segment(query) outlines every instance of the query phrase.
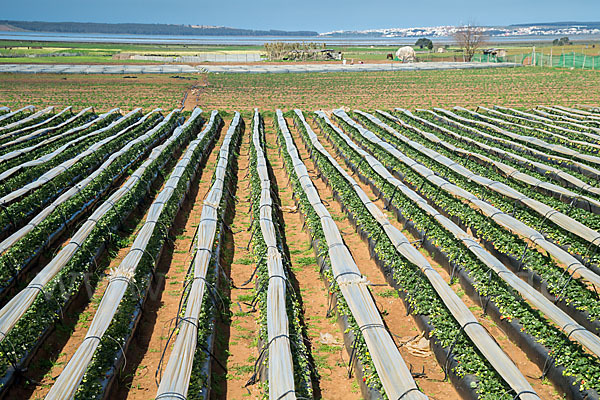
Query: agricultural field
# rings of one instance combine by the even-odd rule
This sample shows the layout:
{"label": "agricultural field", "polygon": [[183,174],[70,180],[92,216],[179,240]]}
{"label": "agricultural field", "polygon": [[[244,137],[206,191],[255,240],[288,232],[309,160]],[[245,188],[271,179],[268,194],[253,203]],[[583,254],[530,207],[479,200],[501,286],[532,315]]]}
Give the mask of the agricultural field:
{"label": "agricultural field", "polygon": [[[94,64],[131,64],[160,64],[155,61],[144,61],[118,57],[123,54],[174,56],[184,56],[209,54],[266,54],[263,45],[229,45],[171,44],[96,43],[55,42],[20,40],[0,40],[0,63],[51,63]],[[413,45],[417,39],[403,38],[403,44],[366,46],[352,45],[327,45],[330,49],[341,52],[347,60],[370,62],[388,62],[387,55],[396,51],[400,46],[411,45],[415,50],[420,61],[461,61],[463,52],[460,47],[453,43],[433,41],[434,47],[431,51]],[[534,47],[537,51],[547,55],[573,52],[590,56],[600,56],[600,44],[595,40],[575,40],[566,46],[553,46],[550,40],[546,42],[530,42],[523,41],[502,43],[496,41],[489,43],[486,47],[503,48],[510,62],[516,56],[531,53]],[[310,42],[318,42],[318,39],[306,38]],[[444,48],[444,52],[438,52],[439,47]],[[297,61],[276,61],[292,63]],[[521,62],[521,57],[517,57],[517,61]],[[311,61],[315,62],[330,62],[328,61]]]}
{"label": "agricultural field", "polygon": [[533,107],[538,104],[572,105],[576,103],[600,105],[600,74],[596,71],[569,70],[533,67],[522,67],[511,69],[447,71],[336,73],[276,74],[203,74],[178,76],[158,75],[140,75],[128,76],[116,75],[4,74],[0,82],[0,97],[6,106],[18,108],[31,104],[39,108],[54,106],[58,108],[70,106],[82,108],[92,106],[101,113],[116,106],[128,112],[136,107],[170,109],[181,105],[185,98],[185,110],[192,110],[195,106],[232,112],[236,110],[250,110],[257,105],[266,110],[299,108],[312,110],[345,107],[366,109],[391,108],[401,104],[407,109],[462,106],[469,107],[503,105],[521,108]]}
{"label": "agricultural field", "polygon": [[[454,72],[455,88],[472,93],[464,102],[432,92],[450,79],[445,73],[418,73],[429,85],[412,87],[413,103],[398,92],[343,102],[342,96],[360,95],[368,84],[381,89],[385,74],[327,76],[340,94],[326,99],[328,85],[303,103],[291,95],[277,107],[278,96],[254,99],[255,103],[273,105],[252,109],[251,98],[257,92],[275,92],[290,81],[289,92],[317,86],[324,75],[270,76],[261,83],[252,76],[200,76],[195,80],[150,76],[127,80],[120,77],[73,77],[76,83],[61,94],[57,77],[36,76],[28,83],[39,91],[11,97],[24,77],[7,75],[0,88],[0,160],[0,395],[12,399],[241,399],[245,398],[294,399],[599,399],[600,390],[600,154],[600,105],[595,93],[583,94],[596,76],[593,72],[563,71],[564,76],[524,68],[510,72]],[[526,81],[531,93],[496,99],[491,84],[518,89]],[[94,97],[86,98],[69,91],[87,82]],[[182,108],[182,94],[193,85],[204,88],[196,100],[190,91]],[[540,100],[543,89],[555,103]],[[430,86],[432,95],[414,95]]]}

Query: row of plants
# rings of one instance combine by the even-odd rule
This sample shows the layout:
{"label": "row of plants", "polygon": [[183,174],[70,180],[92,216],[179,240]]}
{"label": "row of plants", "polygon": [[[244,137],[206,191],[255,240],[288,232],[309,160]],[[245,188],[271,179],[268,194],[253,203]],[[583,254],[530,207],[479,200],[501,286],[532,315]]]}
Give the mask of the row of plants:
{"label": "row of plants", "polygon": [[[502,183],[516,190],[530,198],[545,204],[583,224],[595,230],[600,229],[600,216],[580,207],[573,207],[568,198],[564,201],[536,190],[530,185],[507,176],[498,170],[492,165],[486,165],[470,158],[464,157],[462,153],[455,153],[443,146],[438,146],[427,138],[408,128],[403,127],[392,120],[388,120],[397,132],[408,138],[431,148],[435,146],[435,151],[455,161],[459,164],[483,177]],[[414,119],[410,119],[404,115],[399,115],[398,118],[402,119],[408,124],[421,131],[437,134],[435,130]],[[458,147],[465,147],[471,152],[471,147],[456,140],[443,138],[445,142],[450,143]],[[524,170],[523,172],[545,182],[545,176],[533,170]],[[375,127],[366,117],[356,114],[357,118],[365,124]],[[388,133],[388,136],[394,140],[394,144],[401,141],[383,129],[379,127],[380,131]],[[489,158],[504,162],[492,154]],[[509,165],[514,164],[509,160],[505,163]]]}
{"label": "row of plants", "polygon": [[39,123],[47,119],[53,115],[53,110],[48,110],[48,112],[42,113],[48,109],[33,113],[31,109],[24,108],[13,112],[11,116],[6,117],[0,121],[0,132],[3,140],[5,135],[9,137],[11,132]]}
{"label": "row of plants", "polygon": [[[340,119],[340,122],[356,141],[375,156],[383,165],[398,176],[406,184],[428,199],[432,205],[441,210],[452,219],[460,221],[462,226],[469,227],[475,236],[481,239],[497,253],[516,261],[519,267],[537,274],[543,282],[539,289],[548,291],[559,303],[570,314],[576,319],[592,322],[600,320],[600,308],[595,291],[591,290],[581,278],[571,278],[553,258],[534,249],[529,249],[528,243],[518,235],[506,229],[484,214],[442,189],[436,186],[415,171],[403,165],[385,149],[369,141]],[[432,162],[415,152],[405,152],[404,154],[452,182],[466,183],[464,189],[479,196],[483,194],[494,206],[500,208],[496,199],[490,199],[486,191],[479,192],[469,185],[466,179],[451,179],[453,171],[446,168],[439,168]],[[376,126],[370,127],[391,143],[396,144]],[[571,308],[584,315],[577,316]],[[401,152],[404,147],[396,146]],[[596,330],[593,326],[588,325],[591,329]]]}
{"label": "row of plants", "polygon": [[[36,180],[45,173],[67,161],[79,155],[94,144],[113,136],[125,129],[131,130],[133,124],[136,123],[137,117],[133,117],[119,122],[97,135],[92,135],[81,141],[76,141],[75,145],[67,147],[57,155],[46,162],[24,168],[4,180],[0,189],[0,198]],[[157,114],[150,116],[155,123],[159,120],[160,116]],[[151,127],[150,121],[147,121],[146,127]]]}
{"label": "row of plants", "polygon": [[[570,122],[557,115],[546,113],[542,116],[530,117],[524,117],[513,110],[508,108],[500,110],[483,110],[482,115],[496,118],[531,128],[538,129],[554,133],[567,139],[572,139],[596,144],[600,144],[600,138],[595,130],[585,126],[587,122],[571,119]],[[564,124],[568,126],[561,127],[554,125],[556,123]],[[545,118],[546,121],[542,121],[538,118]],[[576,123],[578,126],[572,126],[571,123]],[[552,123],[548,119],[554,120]],[[596,123],[592,121],[594,127]],[[587,134],[581,132],[586,132]]]}
{"label": "row of plants", "polygon": [[33,160],[38,160],[40,157],[45,156],[72,142],[77,143],[88,135],[106,128],[122,117],[117,111],[108,115],[104,118],[98,118],[87,124],[89,126],[83,129],[74,129],[74,133],[63,132],[64,136],[48,142],[43,142],[33,146],[29,146],[18,150],[12,150],[0,158],[0,175],[9,170],[22,165]]}
{"label": "row of plants", "polygon": [[463,131],[468,131],[479,137],[483,137],[488,141],[499,144],[506,148],[515,150],[546,164],[567,168],[576,174],[580,174],[586,177],[591,182],[599,177],[600,173],[594,168],[583,163],[578,159],[574,159],[570,154],[554,151],[550,145],[544,146],[539,146],[536,144],[524,143],[513,138],[503,132],[498,132],[491,126],[485,126],[483,122],[466,119],[456,113],[440,109],[436,109],[435,118],[447,125],[457,126]]}
{"label": "row of plants", "polygon": [[[21,227],[34,215],[55,199],[71,186],[89,174],[97,168],[113,153],[132,140],[138,137],[157,124],[162,117],[158,114],[154,114],[141,124],[123,134],[114,134],[114,138],[89,154],[82,156],[82,151],[76,152],[72,149],[66,151],[65,156],[70,158],[81,157],[76,163],[49,181],[43,183],[30,193],[3,207],[0,213],[0,237],[8,235]],[[168,123],[172,126],[177,123],[176,118],[172,118]]]}
{"label": "row of plants", "polygon": [[40,143],[49,138],[51,138],[78,126],[89,122],[98,116],[92,111],[87,111],[76,115],[70,112],[58,115],[49,126],[45,126],[42,128],[6,143],[0,147],[0,155],[3,155],[9,152],[22,149]]}
{"label": "row of plants", "polygon": [[[600,388],[600,364],[596,358],[585,351],[579,344],[571,342],[564,333],[549,323],[539,311],[531,308],[516,292],[470,253],[463,243],[457,240],[439,224],[433,216],[427,214],[415,203],[396,190],[394,186],[380,176],[369,164],[362,162],[363,157],[322,120],[318,120],[320,125],[333,144],[340,150],[349,166],[354,168],[370,182],[403,217],[414,225],[416,229],[454,264],[471,278],[479,297],[485,299],[501,313],[499,320],[513,324],[530,345],[534,344],[543,350],[545,357],[535,361],[546,370],[547,364],[560,370],[564,378],[569,380],[575,391],[594,396]],[[447,215],[458,209],[460,205],[438,187],[432,185],[404,167],[402,180],[411,187],[419,187],[418,192],[441,209],[448,210]],[[393,161],[383,150],[362,143],[372,154],[389,169],[399,172],[398,163]],[[471,215],[466,212],[460,216],[468,221]],[[502,235],[496,238],[501,241]]]}
{"label": "row of plants", "polygon": [[[420,269],[400,255],[377,221],[368,211],[350,184],[336,170],[326,158],[313,150],[320,171],[327,179],[332,188],[339,196],[344,207],[356,222],[357,227],[367,234],[379,262],[384,268],[390,271],[395,284],[403,293],[403,297],[412,313],[418,316],[427,316],[431,340],[439,344],[447,353],[447,357],[456,360],[451,372],[461,379],[467,378],[471,382],[470,387],[483,399],[510,399],[510,388],[497,373],[461,328],[429,281],[422,273]],[[318,118],[317,122],[323,133],[335,142],[334,146],[341,145],[341,138],[337,137],[333,140],[334,132],[324,119]],[[379,177],[380,182],[385,185],[384,181]],[[368,167],[375,176],[375,171]],[[360,164],[368,166],[364,161]],[[343,150],[346,157],[349,154]],[[348,166],[357,164],[353,162]],[[445,360],[439,360],[442,364]]]}
{"label": "row of plants", "polygon": [[[587,132],[597,137],[598,135],[598,127],[600,127],[600,120],[594,120],[582,115],[566,111],[553,108],[544,108],[543,110],[535,109],[526,114],[522,114],[511,108],[502,108],[494,111],[500,112],[504,115],[508,115],[518,117],[522,117],[523,122],[535,126],[548,127],[548,129],[556,129],[556,133],[567,132],[563,129],[568,129],[569,133],[576,135],[580,132]],[[599,143],[599,141],[593,138],[593,143]],[[556,126],[557,123],[562,126]]]}
{"label": "row of plants", "polygon": [[548,126],[553,129],[562,130],[567,137],[570,134],[583,134],[591,138],[593,143],[600,143],[600,119],[596,116],[589,116],[559,108],[551,107],[543,107],[529,110],[528,112],[519,112],[513,108],[499,107],[494,107],[495,111],[501,112],[506,115],[522,117],[528,122],[535,123],[541,126]]}
{"label": "row of plants", "polygon": [[[454,114],[461,118],[467,119],[458,121],[482,130],[492,135],[513,141],[532,148],[550,155],[560,156],[577,161],[590,166],[597,166],[597,164],[582,156],[586,154],[596,155],[596,152],[589,153],[584,149],[579,149],[577,145],[573,144],[574,149],[562,143],[548,143],[547,145],[533,143],[530,141],[519,138],[513,138],[490,127],[480,123],[490,123],[483,118],[477,119],[471,119],[475,117],[471,111],[454,110]],[[501,124],[493,121],[492,125],[518,135],[545,140],[536,136],[532,136],[532,133],[524,129],[514,125],[507,126],[506,124]],[[568,149],[564,151],[554,148],[554,144],[561,145]],[[569,154],[567,150],[574,151],[576,154]],[[450,115],[451,118],[456,119]]]}
{"label": "row of plants", "polygon": [[432,111],[426,110],[418,110],[416,115],[427,120],[432,123],[437,124],[441,124],[446,128],[458,134],[479,142],[488,142],[489,145],[498,147],[501,150],[512,152],[528,160],[551,166],[569,174],[582,181],[593,186],[597,179],[582,171],[577,164],[572,161],[565,158],[550,158],[547,154],[537,151],[533,151],[524,146],[505,140],[496,137],[483,132],[472,127],[467,126],[455,120],[451,120]]}
{"label": "row of plants", "polygon": [[[4,150],[5,148],[13,146],[20,143],[39,138],[52,130],[63,123],[74,118],[77,118],[83,114],[88,113],[91,108],[74,115],[71,107],[68,107],[57,113],[52,112],[49,117],[44,118],[42,121],[32,125],[25,123],[17,129],[9,133],[2,134],[0,137],[0,149]],[[35,118],[33,115],[31,118]]]}
{"label": "row of plants", "polygon": [[57,113],[51,113],[50,118],[46,118],[42,121],[37,123],[38,124],[30,125],[24,122],[25,127],[19,126],[16,130],[0,135],[0,152],[6,151],[5,149],[16,145],[22,142],[25,142],[39,137],[47,132],[47,129],[55,126],[73,117],[72,109],[69,107]]}
{"label": "row of plants", "polygon": [[[209,154],[221,124],[214,123],[208,131],[201,131],[202,137],[198,137],[198,124],[196,123],[173,135],[161,150],[160,161],[164,164],[174,164],[179,158],[180,149],[195,138],[201,139],[188,147],[178,164],[186,163],[176,182],[171,182],[162,190],[171,190],[168,186],[175,185],[170,195],[163,204],[157,221],[153,226],[152,233],[146,245],[142,256],[135,269],[133,279],[129,284],[108,327],[100,340],[74,395],[74,399],[88,400],[104,398],[123,361],[128,345],[133,337],[143,309],[145,301],[153,281],[154,272],[175,219],[185,198],[191,187],[191,183],[195,178],[203,161]],[[163,166],[155,172],[162,173],[167,169]]]}
{"label": "row of plants", "polygon": [[82,186],[67,199],[58,205],[54,204],[50,207],[55,207],[47,217],[38,223],[7,250],[0,255],[0,298],[4,297],[8,288],[14,284],[31,263],[44,249],[49,247],[56,238],[70,226],[77,223],[81,216],[103,197],[129,171],[137,166],[148,152],[165,138],[174,128],[174,123],[167,122],[156,129],[151,130],[149,135],[145,135],[132,140],[125,147],[112,154],[107,163],[101,171],[95,170],[93,179]]}
{"label": "row of plants", "polygon": [[[257,132],[261,148],[257,148],[254,143],[254,133],[250,141],[250,151],[249,172],[251,191],[252,217],[252,252],[256,267],[256,297],[255,301],[258,306],[259,344],[262,358],[260,376],[264,379],[263,390],[263,398],[269,398],[270,383],[267,377],[270,353],[269,333],[267,327],[267,319],[270,318],[267,309],[268,288],[271,282],[267,261],[267,246],[260,226],[261,194],[261,178],[258,172],[257,165],[258,151],[263,152],[261,157],[268,163],[265,151],[266,143],[264,131],[264,123],[261,115],[255,110],[255,117],[252,123],[251,132]],[[285,277],[285,306],[288,323],[288,336],[292,360],[294,387],[288,390],[294,390],[297,398],[313,398],[313,390],[311,381],[312,369],[309,352],[304,341],[307,335],[303,320],[299,297],[291,283],[291,261],[285,256],[283,222],[272,205],[272,221],[277,239],[277,249],[281,255]],[[276,192],[270,179],[271,195]],[[271,197],[273,206],[278,199]]]}
{"label": "row of plants", "polygon": [[[236,181],[235,166],[237,162],[239,147],[244,128],[244,120],[240,117],[231,139],[228,151],[229,155],[223,180],[221,186],[223,190],[219,204],[218,213],[221,217],[216,224],[216,228],[210,260],[210,265],[205,278],[207,282],[202,300],[202,308],[197,320],[197,335],[194,356],[187,395],[187,399],[207,399],[210,393],[211,381],[211,355],[214,343],[216,319],[220,312],[224,313],[226,309],[219,310],[218,305],[214,302],[215,297],[223,298],[228,302],[228,298],[220,293],[219,281],[219,273],[222,242],[225,238],[223,234],[225,229],[223,221],[233,210],[235,199],[229,195],[229,188],[235,185]],[[182,295],[182,299],[187,299],[194,278],[193,261],[190,266],[190,270],[184,282],[184,287],[188,288]],[[184,300],[182,310],[178,313],[180,319],[185,317],[187,304]],[[215,184],[218,171],[216,168],[212,178],[211,188]],[[214,290],[219,292],[211,295],[210,290]]]}
{"label": "row of plants", "polygon": [[[589,251],[589,242],[576,235],[567,229],[558,225],[543,215],[525,205],[517,206],[518,201],[473,181],[454,171],[452,174],[443,175],[447,180],[473,193],[477,193],[479,198],[484,198],[500,209],[531,226],[542,227],[548,232],[548,236],[552,238],[560,244],[572,245],[575,241],[584,251]],[[600,229],[600,216],[584,209],[567,204],[554,197],[546,195],[534,190],[529,186],[511,179],[502,174],[498,171],[461,154],[456,154],[442,146],[433,145],[436,152],[449,158],[476,174],[504,184],[516,190],[521,194],[545,204],[569,217],[594,230]],[[427,167],[436,171],[438,167],[443,168],[444,173],[452,170],[430,157],[415,149],[382,127],[376,125],[363,116],[356,117],[386,141],[393,145],[409,157],[429,160]],[[389,121],[398,133],[423,145],[432,148],[432,142],[410,129],[402,126],[393,121]],[[411,120],[409,124],[422,131],[429,131],[428,127],[415,120]],[[578,253],[583,257],[584,253]],[[593,245],[592,250],[597,246]]]}
{"label": "row of plants", "polygon": [[[316,212],[301,184],[295,169],[294,164],[287,150],[286,142],[280,127],[277,127],[278,141],[283,147],[281,152],[292,189],[292,194],[303,217],[304,224],[312,239],[313,250],[320,266],[320,273],[326,284],[332,304],[330,312],[335,312],[341,325],[346,327],[344,334],[348,336],[353,347],[347,351],[352,351],[357,361],[357,368],[362,376],[362,384],[367,388],[366,392],[371,394],[371,398],[378,398],[389,399],[377,371],[363,334],[347,303],[333,274],[327,241],[324,234],[320,216]],[[293,113],[294,123],[300,133],[302,141],[310,153],[312,158],[323,177],[341,200],[341,196],[337,190],[340,186],[333,187],[332,182],[345,181],[322,154],[313,147],[303,122],[297,114]],[[335,174],[329,176],[327,172]],[[353,217],[357,211],[353,210]],[[347,187],[343,190],[348,191]]]}
{"label": "row of plants", "polygon": [[[457,127],[449,125],[443,127],[430,113],[425,113],[409,116],[403,113],[395,113],[401,119],[408,120],[415,120],[423,125],[428,127],[429,131],[433,133],[441,139],[455,146],[471,151],[471,149],[476,148],[478,152],[483,152],[486,157],[510,166],[520,171],[543,181],[550,181],[571,191],[579,196],[589,197],[600,201],[600,195],[593,190],[582,180],[577,177],[570,171],[560,170],[554,166],[547,166],[536,161],[538,160],[526,159],[511,152],[510,154],[499,148],[490,146],[468,137],[465,133],[460,131]],[[574,205],[582,208],[587,206],[582,204],[584,200],[577,202]],[[558,195],[559,200],[570,201]],[[383,115],[384,119],[388,121],[391,120]],[[479,162],[485,162],[481,160],[476,160]]]}
{"label": "row of plants", "polygon": [[470,112],[458,110],[458,113],[464,116],[465,113],[478,120],[490,123],[513,132],[526,136],[534,137],[542,140],[550,144],[561,145],[583,154],[593,155],[597,155],[599,150],[598,145],[591,144],[589,139],[582,135],[577,135],[584,138],[570,138],[565,136],[564,132],[558,133],[550,132],[546,129],[544,130],[538,127],[533,127],[522,124],[522,121],[513,116],[504,116],[500,118],[496,115],[488,115],[477,112]]}
{"label": "row of plants", "polygon": [[[412,159],[418,161],[428,168],[442,176],[447,180],[468,191],[529,226],[534,227],[539,231],[543,231],[544,236],[551,241],[582,261],[588,266],[595,266],[600,259],[597,244],[593,244],[563,228],[536,212],[524,206],[519,207],[517,202],[472,181],[439,163],[431,158],[414,149],[380,127],[373,127],[376,132],[400,151]],[[487,171],[485,167],[471,160],[462,159],[475,173],[482,174],[494,173]],[[555,203],[562,210],[569,206],[553,198],[545,201]],[[569,211],[572,216],[587,212],[579,208]],[[538,193],[528,190],[527,194],[542,196]],[[505,183],[507,179],[496,173]],[[443,149],[439,148],[439,152],[443,152]]]}
{"label": "row of plants", "polygon": [[103,272],[98,269],[98,261],[109,244],[112,243],[117,231],[136,208],[147,200],[147,193],[152,190],[153,183],[173,161],[173,153],[178,151],[190,138],[196,127],[190,127],[174,142],[162,149],[161,153],[150,162],[146,162],[136,170],[136,174],[127,180],[132,182],[125,194],[120,197],[95,223],[94,227],[84,241],[78,245],[78,249],[74,255],[43,288],[23,316],[3,339],[11,345],[3,348],[0,354],[0,390],[4,390],[9,386],[15,372],[12,366],[25,367],[36,350],[50,334],[55,323],[59,320],[72,301],[89,283],[89,277]]}

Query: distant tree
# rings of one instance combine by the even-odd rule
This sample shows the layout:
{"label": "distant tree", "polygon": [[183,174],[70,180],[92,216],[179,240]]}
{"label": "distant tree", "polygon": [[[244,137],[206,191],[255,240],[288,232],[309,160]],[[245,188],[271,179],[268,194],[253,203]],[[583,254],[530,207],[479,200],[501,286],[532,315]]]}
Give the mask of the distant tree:
{"label": "distant tree", "polygon": [[432,48],[433,50],[433,42],[429,39],[425,38],[421,38],[416,41],[415,46],[419,46],[420,49],[427,48],[431,50]]}
{"label": "distant tree", "polygon": [[483,28],[471,25],[465,25],[467,26],[460,27],[456,30],[453,36],[458,46],[463,50],[464,56],[466,61],[471,61],[476,51],[487,43],[487,36]]}
{"label": "distant tree", "polygon": [[567,37],[563,37],[559,39],[558,38],[553,40],[553,45],[555,46],[559,46],[570,45],[571,43],[569,38]]}

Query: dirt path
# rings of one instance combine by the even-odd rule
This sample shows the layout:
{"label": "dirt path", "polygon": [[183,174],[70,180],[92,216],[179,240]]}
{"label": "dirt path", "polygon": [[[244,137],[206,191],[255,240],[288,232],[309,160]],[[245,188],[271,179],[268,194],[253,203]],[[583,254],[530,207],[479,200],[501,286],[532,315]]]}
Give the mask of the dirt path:
{"label": "dirt path", "polygon": [[[143,315],[136,331],[135,338],[131,343],[127,352],[128,366],[121,375],[117,386],[112,392],[111,399],[125,399],[144,400],[154,398],[160,374],[155,376],[158,367],[166,367],[172,348],[173,341],[169,345],[167,341],[173,327],[183,288],[183,284],[191,259],[190,248],[193,244],[195,230],[200,220],[203,199],[209,190],[219,150],[229,122],[227,119],[220,135],[204,165],[194,185],[174,223],[175,240],[163,254],[156,271],[160,282],[150,294],[146,302]],[[164,350],[163,365],[159,364]]]}
{"label": "dirt path", "polygon": [[[509,340],[507,336],[489,317],[484,314],[481,306],[466,295],[460,284],[456,279],[451,287],[457,294],[478,320],[488,331],[494,338],[505,352],[515,363],[519,369],[527,379],[537,393],[544,399],[560,399],[561,397],[547,380],[536,379],[542,375],[542,371],[527,356],[519,347]],[[402,224],[398,222],[393,212],[384,210],[385,205],[383,201],[376,196],[369,186],[357,180],[362,188],[380,209],[382,209],[392,224],[401,230],[404,235],[410,240],[413,241],[417,239],[404,229]],[[447,283],[450,283],[450,276],[446,270],[438,263],[433,260],[431,256],[426,250],[421,248],[420,251]],[[323,145],[350,174],[351,172],[333,149],[333,146],[321,135],[317,126],[313,125],[314,131],[318,134]]]}
{"label": "dirt path", "polygon": [[[317,188],[322,199],[328,202],[328,208],[353,256],[362,274],[366,276],[373,285],[371,288],[378,308],[395,341],[398,346],[418,336],[419,332],[416,324],[411,316],[407,316],[407,311],[397,293],[386,281],[384,276],[370,256],[367,244],[360,237],[346,217],[339,204],[334,198],[331,190],[320,179],[316,179],[317,171],[302,142],[299,134],[288,119],[288,125],[295,139],[300,154],[309,172],[313,177],[313,182]],[[412,366],[414,372],[424,372],[426,376],[416,379],[419,386],[427,395],[435,399],[458,399],[459,397],[450,382],[444,381],[444,373],[431,352],[425,357],[418,357],[410,353],[403,345],[400,349],[400,353],[407,365]]]}

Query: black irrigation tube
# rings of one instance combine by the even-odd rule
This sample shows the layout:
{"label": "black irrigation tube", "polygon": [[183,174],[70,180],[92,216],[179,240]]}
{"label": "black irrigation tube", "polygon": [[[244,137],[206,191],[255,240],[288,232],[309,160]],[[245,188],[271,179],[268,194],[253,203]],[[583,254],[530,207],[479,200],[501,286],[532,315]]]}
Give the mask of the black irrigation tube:
{"label": "black irrigation tube", "polygon": [[338,152],[346,164],[360,179],[364,183],[370,186],[374,193],[382,198],[389,209],[393,211],[399,221],[414,235],[422,240],[424,248],[434,255],[434,259],[444,267],[448,273],[458,276],[461,285],[467,294],[478,304],[484,305],[483,310],[507,335],[513,342],[527,354],[528,358],[538,366],[554,385],[558,387],[566,394],[568,399],[579,400],[586,400],[599,399],[600,397],[596,391],[592,389],[583,392],[578,390],[579,382],[572,377],[563,375],[564,367],[556,365],[545,347],[537,343],[533,337],[525,332],[521,331],[522,325],[502,318],[502,314],[492,298],[480,295],[475,288],[475,283],[464,270],[449,260],[446,254],[430,242],[427,238],[426,233],[415,228],[413,224],[404,217],[401,210],[395,207],[389,200],[375,185],[372,181],[361,173],[354,164],[329,136],[324,132],[325,137]]}
{"label": "black irrigation tube", "polygon": [[[327,244],[322,242],[311,228],[306,222],[306,217],[303,212],[299,212],[304,227],[311,237],[311,245],[316,260],[319,267],[319,273],[325,288],[328,292],[331,311],[338,308],[338,301],[336,293],[330,291],[333,281],[323,272],[327,271],[331,272],[331,268],[328,261],[329,257],[325,253],[321,254],[319,248],[327,248]],[[356,377],[361,389],[361,393],[364,399],[369,400],[379,400],[384,399],[384,395],[378,390],[368,386],[364,380],[364,366],[357,357],[354,364],[354,369]],[[352,354],[353,347],[356,339],[353,331],[347,316],[336,312],[337,316],[337,322],[343,335],[344,345],[348,354]],[[292,196],[298,210],[301,210],[301,204],[295,190],[292,190]],[[290,182],[295,173],[288,171],[288,168],[284,168]],[[283,160],[282,149],[280,145],[279,150]]]}
{"label": "black irrigation tube", "polygon": [[[420,330],[425,332],[430,339],[430,346],[440,366],[448,365],[445,371],[455,388],[462,398],[474,400],[480,398],[473,387],[477,387],[475,383],[479,380],[473,375],[458,376],[454,371],[458,365],[449,348],[443,347],[435,335],[431,334],[434,328],[429,322],[429,318],[425,315],[415,314],[414,312],[410,312],[411,306],[407,298],[408,295],[394,278],[392,270],[375,253],[375,244],[366,231],[359,227],[353,213],[348,209],[339,195],[331,186],[319,167],[310,145],[306,143],[304,138],[301,134],[303,143],[311,158],[322,180],[330,189],[333,193],[336,200],[361,238],[368,246],[371,257],[384,275],[386,280],[390,286],[397,290],[402,300],[405,307],[410,313],[417,324]],[[383,194],[378,191],[371,182],[358,172],[354,166],[342,155],[347,165],[359,178],[364,183],[368,185],[373,189],[374,193],[383,198]],[[412,224],[405,226],[414,236],[422,237],[417,235],[418,231],[411,229]],[[398,215],[397,211],[394,207],[395,214]],[[324,135],[330,140],[327,134]]]}
{"label": "black irrigation tube", "polygon": [[[147,144],[144,150],[140,152],[117,172],[110,180],[101,192],[97,193],[95,197],[86,202],[82,207],[68,217],[64,217],[64,223],[54,231],[48,234],[48,237],[44,245],[40,247],[26,260],[21,260],[21,266],[7,282],[6,285],[0,286],[0,302],[2,302],[22,280],[33,267],[35,267],[37,261],[44,251],[49,249],[61,236],[65,232],[76,225],[81,217],[93,209],[96,204],[104,198],[108,191],[112,189],[117,188],[124,178],[129,168],[136,164],[151,151],[154,147],[165,139],[169,133],[172,133],[176,126],[172,125],[151,142]],[[25,235],[21,240],[28,238]],[[48,217],[52,217],[51,213]]]}
{"label": "black irrigation tube", "polygon": [[[125,362],[125,355],[135,335],[135,331],[141,319],[142,315],[150,289],[153,284],[157,284],[156,280],[155,271],[158,262],[161,258],[165,247],[163,241],[155,257],[156,262],[152,262],[152,267],[150,271],[146,276],[148,285],[139,292],[140,300],[137,304],[132,314],[129,326],[129,334],[125,337],[125,341],[118,351],[113,364],[105,373],[104,378],[100,383],[102,388],[100,399],[111,399],[111,389],[118,375],[118,372]],[[194,168],[193,172],[190,177],[187,183],[187,187],[183,195],[175,206],[176,210],[173,219],[181,211],[181,206],[186,199],[193,183],[197,181],[201,175],[201,168]],[[221,127],[220,123],[211,134],[210,132],[211,137],[205,147],[201,150],[202,152],[198,160],[198,165],[203,166],[208,158],[216,140],[217,134]],[[173,229],[173,225],[171,225],[165,234],[167,239]],[[166,163],[171,160],[167,156]],[[183,154],[186,149],[182,149]],[[76,393],[75,398],[79,398]],[[197,128],[196,132],[201,130]]]}

